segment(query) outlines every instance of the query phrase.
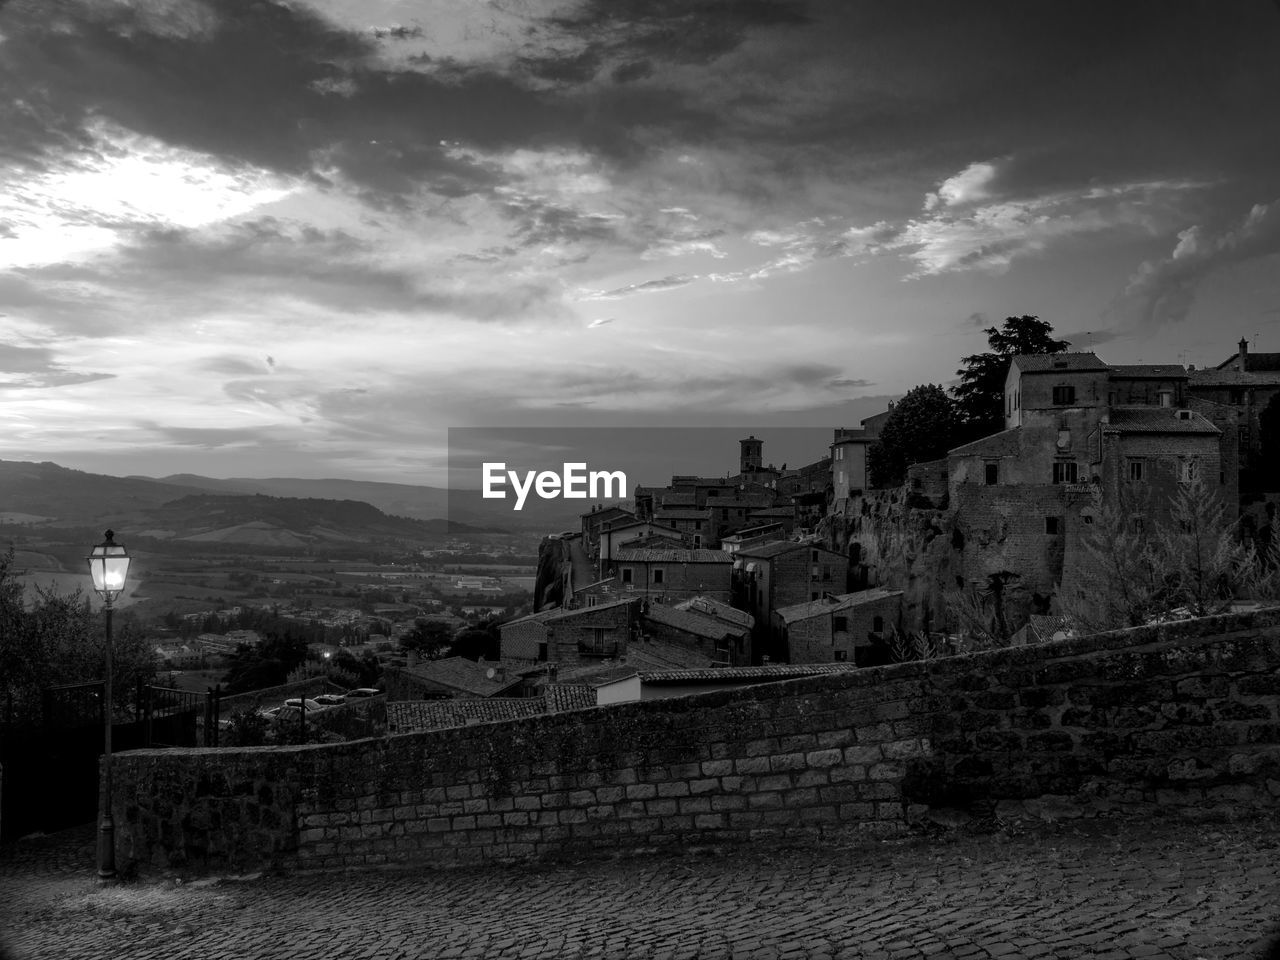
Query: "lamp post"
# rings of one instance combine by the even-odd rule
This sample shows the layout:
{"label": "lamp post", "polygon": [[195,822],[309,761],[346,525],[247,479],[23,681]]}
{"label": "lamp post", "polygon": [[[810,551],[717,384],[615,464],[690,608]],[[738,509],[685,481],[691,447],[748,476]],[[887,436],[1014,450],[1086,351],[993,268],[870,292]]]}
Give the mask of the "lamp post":
{"label": "lamp post", "polygon": [[104,600],[105,613],[104,750],[103,778],[99,800],[98,872],[100,881],[109,881],[115,878],[114,824],[111,809],[112,713],[112,618],[114,601],[124,589],[130,558],[123,546],[113,541],[114,531],[106,530],[104,542],[94,547],[87,558],[94,589]]}

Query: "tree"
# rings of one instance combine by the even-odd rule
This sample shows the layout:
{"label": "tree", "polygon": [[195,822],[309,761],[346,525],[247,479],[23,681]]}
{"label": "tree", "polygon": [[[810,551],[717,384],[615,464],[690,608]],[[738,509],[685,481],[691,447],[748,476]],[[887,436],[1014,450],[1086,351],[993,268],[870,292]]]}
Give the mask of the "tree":
{"label": "tree", "polygon": [[[43,691],[52,686],[102,680],[105,664],[105,625],[102,612],[92,613],[87,598],[80,589],[67,594],[37,587],[30,605],[13,565],[14,555],[12,548],[0,558],[0,717],[7,721],[35,721],[41,716]],[[124,709],[132,700],[138,681],[151,682],[155,676],[155,655],[135,623],[126,616],[118,616],[112,644],[113,678],[113,705]]]}
{"label": "tree", "polygon": [[1004,429],[1004,387],[1012,355],[1059,353],[1070,345],[1068,341],[1051,337],[1052,325],[1033,316],[1007,317],[1000,328],[992,327],[986,329],[990,351],[963,357],[964,367],[957,371],[961,381],[951,390],[954,397],[959,436],[954,445],[975,440]]}
{"label": "tree", "polygon": [[1183,607],[1194,616],[1205,616],[1229,610],[1235,594],[1248,580],[1250,557],[1238,538],[1237,524],[1229,518],[1222,496],[1207,488],[1198,478],[1190,483],[1182,485],[1172,499],[1169,518],[1157,528],[1155,547],[1166,582],[1165,604],[1168,609]]}
{"label": "tree", "polygon": [[874,488],[899,487],[905,480],[908,465],[942,458],[953,444],[954,422],[953,404],[941,386],[930,384],[914,387],[895,405],[880,434],[868,451],[868,472],[870,485]]}
{"label": "tree", "polygon": [[1076,628],[1085,634],[1145,624],[1161,609],[1161,596],[1164,586],[1160,562],[1144,520],[1150,515],[1151,499],[1145,488],[1125,487],[1118,498],[1101,502],[1081,537],[1082,555],[1076,566],[1078,572],[1076,581],[1058,589],[1059,606]]}
{"label": "tree", "polygon": [[405,652],[415,652],[424,659],[437,659],[443,656],[453,640],[453,631],[447,624],[434,620],[426,620],[417,623],[413,630],[403,635],[400,640],[400,647]]}
{"label": "tree", "polygon": [[449,652],[449,656],[460,656],[470,660],[489,659],[496,660],[500,658],[500,637],[496,622],[489,620],[462,630],[454,641]]}

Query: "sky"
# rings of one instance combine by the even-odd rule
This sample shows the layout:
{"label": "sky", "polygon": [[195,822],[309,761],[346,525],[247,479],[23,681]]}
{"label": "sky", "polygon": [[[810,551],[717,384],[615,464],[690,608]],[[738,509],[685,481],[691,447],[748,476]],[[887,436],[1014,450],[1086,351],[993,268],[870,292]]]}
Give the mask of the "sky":
{"label": "sky", "polygon": [[0,460],[45,460],[107,474],[334,477],[443,485],[449,427],[851,427],[918,383],[953,383],[962,356],[986,349],[985,327],[1028,313],[1109,362],[1219,363],[1244,336],[1259,350],[1280,351],[1280,10],[1275,2],[867,2],[827,0],[0,0]]}

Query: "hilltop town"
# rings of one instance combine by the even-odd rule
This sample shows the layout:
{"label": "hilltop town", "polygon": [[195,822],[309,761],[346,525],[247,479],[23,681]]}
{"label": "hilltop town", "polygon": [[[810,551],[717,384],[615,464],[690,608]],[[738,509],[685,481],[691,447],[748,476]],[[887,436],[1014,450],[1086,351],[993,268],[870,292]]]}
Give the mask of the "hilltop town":
{"label": "hilltop town", "polygon": [[[986,648],[1029,643],[1103,629],[1250,607],[1250,571],[1274,565],[1275,476],[1264,470],[1266,423],[1280,421],[1280,353],[1252,353],[1243,339],[1235,352],[1210,369],[1168,363],[1111,365],[1094,352],[1065,350],[1009,356],[1003,385],[1001,429],[946,449],[942,457],[909,457],[896,484],[876,483],[885,438],[910,405],[910,396],[854,427],[834,426],[829,449],[811,463],[789,469],[766,463],[764,443],[753,435],[740,439],[736,469],[721,476],[674,475],[666,486],[638,486],[629,505],[596,505],[582,515],[580,529],[550,537],[542,543],[533,612],[501,623],[498,663],[410,660],[388,670],[392,701],[444,696],[488,701],[467,707],[470,720],[556,710],[558,705],[615,702]],[[1177,574],[1162,568],[1156,546],[1182,553],[1181,536],[1213,544],[1223,569],[1207,594],[1171,586]],[[1107,602],[1107,550],[1154,567],[1149,591],[1127,605]],[[445,722],[406,704],[402,717],[391,703],[393,721],[406,730]]]}

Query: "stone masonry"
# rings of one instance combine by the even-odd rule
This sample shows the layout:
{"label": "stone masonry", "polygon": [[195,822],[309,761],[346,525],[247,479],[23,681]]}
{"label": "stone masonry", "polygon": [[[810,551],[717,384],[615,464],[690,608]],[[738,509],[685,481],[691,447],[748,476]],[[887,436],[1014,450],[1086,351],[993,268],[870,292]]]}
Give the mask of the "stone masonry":
{"label": "stone masonry", "polygon": [[321,869],[409,861],[442,865],[621,849],[734,844],[766,837],[823,836],[852,829],[880,836],[902,832],[935,807],[1046,817],[1161,813],[1200,817],[1272,812],[1280,808],[1280,610],[1111,633],[921,663],[900,664],[685,698],[654,700],[463,728],[307,747],[138,751],[116,757],[114,802],[119,862],[192,872],[277,867]]}

